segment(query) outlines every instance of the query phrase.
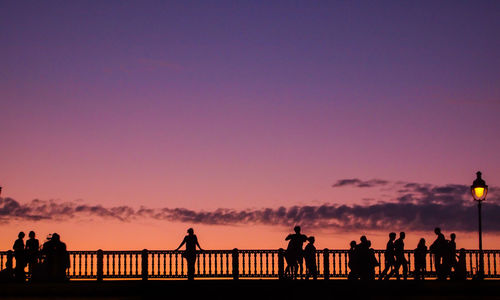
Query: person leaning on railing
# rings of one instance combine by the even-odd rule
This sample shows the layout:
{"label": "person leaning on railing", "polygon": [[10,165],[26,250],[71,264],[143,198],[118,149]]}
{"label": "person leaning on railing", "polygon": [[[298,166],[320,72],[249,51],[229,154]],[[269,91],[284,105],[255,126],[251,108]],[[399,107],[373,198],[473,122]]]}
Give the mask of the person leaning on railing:
{"label": "person leaning on railing", "polygon": [[186,235],[181,243],[174,251],[178,251],[185,243],[186,249],[182,255],[186,259],[188,267],[188,280],[193,280],[195,271],[196,253],[196,247],[198,247],[202,252],[203,250],[199,244],[198,240],[196,235],[194,235],[194,230],[191,228],[187,229],[188,235]]}

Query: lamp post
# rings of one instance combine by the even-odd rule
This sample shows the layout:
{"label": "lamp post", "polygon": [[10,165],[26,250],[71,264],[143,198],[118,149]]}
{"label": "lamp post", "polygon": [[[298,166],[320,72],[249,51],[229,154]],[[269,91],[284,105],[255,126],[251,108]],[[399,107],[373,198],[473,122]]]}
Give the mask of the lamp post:
{"label": "lamp post", "polygon": [[471,192],[474,200],[478,202],[478,222],[479,228],[478,226],[479,232],[479,262],[478,279],[484,279],[484,258],[482,246],[482,223],[481,214],[482,202],[486,200],[486,196],[488,191],[488,187],[485,182],[481,177],[482,173],[478,171],[476,174],[477,178],[473,182],[471,186]]}

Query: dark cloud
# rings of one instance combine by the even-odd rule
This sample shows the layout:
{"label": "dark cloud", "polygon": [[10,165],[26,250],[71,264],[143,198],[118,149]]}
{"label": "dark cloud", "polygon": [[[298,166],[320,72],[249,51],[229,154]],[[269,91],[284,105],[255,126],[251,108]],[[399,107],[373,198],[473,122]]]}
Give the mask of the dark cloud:
{"label": "dark cloud", "polygon": [[[74,203],[36,200],[22,204],[11,198],[0,198],[0,221],[25,220],[33,221],[48,220],[67,220],[75,218],[97,217],[122,221],[131,221],[141,218],[199,224],[224,225],[244,225],[255,224],[279,226],[291,226],[298,224],[312,228],[327,228],[340,230],[399,229],[416,230],[430,230],[438,225],[448,230],[465,231],[477,231],[477,208],[471,199],[468,186],[460,185],[452,185],[434,186],[429,184],[409,183],[395,183],[395,196],[393,201],[379,202],[375,204],[351,205],[332,205],[300,206],[239,210],[222,208],[210,211],[199,211],[182,208],[149,208],[145,207],[135,208],[125,206],[107,207]],[[484,231],[500,231],[500,199],[491,197],[484,203],[483,216]],[[363,181],[359,181],[348,184],[360,186]],[[389,182],[380,180],[379,185],[385,185]],[[489,190],[499,192],[496,187]]]}
{"label": "dark cloud", "polygon": [[374,187],[379,186],[383,186],[389,183],[388,181],[379,179],[374,179],[365,181],[355,178],[351,179],[342,179],[333,184],[332,187],[338,187],[351,186],[363,188]]}

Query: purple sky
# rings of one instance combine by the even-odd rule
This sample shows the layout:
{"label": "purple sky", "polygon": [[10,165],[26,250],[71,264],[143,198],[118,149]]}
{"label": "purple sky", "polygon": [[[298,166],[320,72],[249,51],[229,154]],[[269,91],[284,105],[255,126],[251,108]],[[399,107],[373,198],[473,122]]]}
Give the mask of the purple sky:
{"label": "purple sky", "polygon": [[360,190],[332,189],[332,184],[343,178],[377,179],[436,184],[470,184],[479,169],[489,185],[500,185],[500,117],[500,1],[151,1],[1,1],[0,6],[0,181],[5,195],[25,204],[33,199],[64,201],[78,200],[92,204],[184,208],[192,209],[253,208],[330,203],[363,203],[363,198],[391,197]]}

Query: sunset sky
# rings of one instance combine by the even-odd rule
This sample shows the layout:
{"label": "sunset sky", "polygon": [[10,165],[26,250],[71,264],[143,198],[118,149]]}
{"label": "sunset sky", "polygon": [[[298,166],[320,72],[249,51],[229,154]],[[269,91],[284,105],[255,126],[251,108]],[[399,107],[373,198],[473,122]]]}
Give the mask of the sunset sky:
{"label": "sunset sky", "polygon": [[366,233],[376,248],[384,248],[388,231],[407,231],[407,249],[413,249],[421,236],[432,242],[434,226],[441,226],[445,234],[457,231],[459,247],[477,248],[477,212],[468,189],[479,169],[490,188],[484,211],[485,248],[500,248],[500,1],[0,1],[0,186],[4,187],[0,200],[0,250],[10,249],[19,231],[35,230],[42,241],[50,232],[59,232],[70,249],[176,249],[189,227],[193,227],[204,249],[286,248],[284,238],[296,224],[303,226],[304,234],[315,234],[318,248],[346,248],[349,242]]}

